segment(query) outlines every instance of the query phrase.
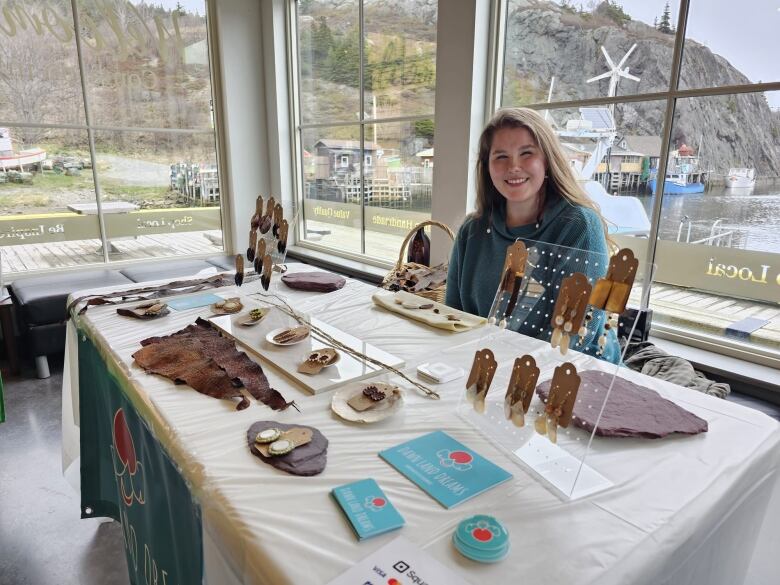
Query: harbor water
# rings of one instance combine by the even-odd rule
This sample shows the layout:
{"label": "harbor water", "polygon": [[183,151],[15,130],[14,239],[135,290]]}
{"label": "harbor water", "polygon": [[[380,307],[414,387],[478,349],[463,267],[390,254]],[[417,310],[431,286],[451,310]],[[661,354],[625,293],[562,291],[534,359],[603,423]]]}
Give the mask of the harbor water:
{"label": "harbor water", "polygon": [[[733,232],[731,246],[747,250],[780,253],[780,182],[759,184],[749,189],[732,189],[722,186],[716,186],[697,194],[664,194],[659,235],[660,239],[676,241],[682,219],[681,241],[687,241],[688,219],[692,223],[690,242],[709,237],[714,223],[721,219],[719,225]],[[628,192],[624,195],[638,196],[644,206],[650,218],[655,197],[645,192]]]}

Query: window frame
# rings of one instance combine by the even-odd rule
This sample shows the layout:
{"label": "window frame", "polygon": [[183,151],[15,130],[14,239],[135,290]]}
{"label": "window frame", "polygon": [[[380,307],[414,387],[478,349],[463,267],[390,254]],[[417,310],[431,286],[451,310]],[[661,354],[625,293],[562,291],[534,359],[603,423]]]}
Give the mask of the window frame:
{"label": "window frame", "polygon": [[[71,0],[70,5],[77,61],[79,69],[79,83],[84,109],[84,122],[77,124],[31,123],[0,119],[0,126],[5,127],[73,130],[86,132],[92,166],[92,173],[103,262],[85,267],[77,266],[66,266],[56,270],[60,272],[87,270],[97,266],[123,267],[138,260],[109,260],[110,241],[105,226],[105,215],[102,211],[102,190],[100,185],[94,136],[99,132],[141,132],[194,135],[200,134],[213,136],[217,164],[220,199],[220,211],[223,251],[228,252],[232,231],[227,210],[231,199],[227,179],[227,165],[224,154],[222,92],[218,47],[218,28],[216,24],[216,0],[204,0],[211,95],[211,105],[214,127],[210,129],[202,128],[170,128],[117,126],[93,123],[91,105],[84,61],[82,54],[83,42],[81,32],[79,7],[76,0]],[[27,271],[10,275],[8,280],[43,273],[49,273],[51,269]],[[170,260],[170,256],[149,259],[147,261]],[[197,254],[178,257],[195,258]]]}
{"label": "window frame", "polygon": [[[676,104],[680,99],[747,93],[758,93],[780,90],[780,82],[758,83],[689,89],[679,89],[688,16],[691,0],[679,0],[679,8],[668,90],[658,92],[562,101],[538,102],[522,106],[537,110],[569,108],[587,106],[602,106],[634,102],[665,101],[666,107],[661,136],[661,150],[657,173],[662,182],[653,201],[647,263],[654,264],[655,260],[664,194],[663,184],[665,180]],[[705,334],[664,323],[654,323],[652,331],[659,337],[666,338],[698,348],[713,351],[780,369],[780,357],[768,350],[726,338]],[[493,29],[501,36],[493,40],[493,76],[487,115],[488,119],[500,106],[504,79],[505,33],[509,0],[494,0],[499,20],[503,23]],[[653,276],[649,271],[643,279],[640,309],[645,310],[649,307]]]}
{"label": "window frame", "polygon": [[341,120],[322,122],[301,123],[300,103],[301,73],[299,63],[298,29],[297,24],[297,0],[287,0],[287,44],[288,82],[290,113],[289,128],[293,138],[293,192],[292,197],[298,213],[294,246],[314,252],[332,255],[338,258],[356,263],[374,272],[375,268],[390,269],[394,262],[366,254],[366,205],[365,198],[361,196],[361,223],[360,252],[341,249],[304,239],[305,227],[304,189],[302,145],[302,131],[318,127],[329,128],[340,126],[360,126],[360,138],[359,173],[361,184],[365,181],[366,165],[366,126],[373,125],[435,119],[435,106],[432,111],[417,115],[376,118],[366,117],[366,107],[364,73],[364,21],[363,10],[364,0],[356,0],[359,4],[359,60],[360,64],[359,77],[359,89],[358,120],[354,122]]}

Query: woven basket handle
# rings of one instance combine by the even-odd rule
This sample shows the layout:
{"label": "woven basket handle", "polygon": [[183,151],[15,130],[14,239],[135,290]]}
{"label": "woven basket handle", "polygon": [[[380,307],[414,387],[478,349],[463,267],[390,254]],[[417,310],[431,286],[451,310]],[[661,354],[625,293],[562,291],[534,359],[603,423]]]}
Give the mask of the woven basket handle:
{"label": "woven basket handle", "polygon": [[406,236],[400,248],[398,259],[395,266],[395,270],[400,270],[402,265],[405,263],[404,258],[407,248],[413,235],[420,229],[429,226],[435,226],[445,231],[453,242],[455,238],[454,232],[445,224],[434,220],[428,220],[420,223],[413,227]]}

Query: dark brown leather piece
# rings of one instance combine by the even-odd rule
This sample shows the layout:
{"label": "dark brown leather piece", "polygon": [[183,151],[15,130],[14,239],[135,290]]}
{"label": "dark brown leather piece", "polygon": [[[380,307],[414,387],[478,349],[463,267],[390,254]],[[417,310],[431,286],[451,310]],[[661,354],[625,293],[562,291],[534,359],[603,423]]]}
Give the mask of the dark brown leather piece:
{"label": "dark brown leather piece", "polygon": [[[244,353],[237,350],[233,341],[223,337],[211,325],[207,320],[198,318],[196,323],[168,336],[147,338],[140,343],[144,348],[157,346],[161,344],[180,349],[181,354],[170,353],[172,373],[187,375],[185,368],[193,366],[196,362],[192,355],[208,361],[208,365],[219,370],[232,382],[233,386],[244,386],[254,398],[276,410],[282,410],[293,404],[287,402],[279,392],[272,388],[260,365],[252,360]],[[195,389],[209,395],[214,395],[195,386],[187,380],[180,378]],[[138,357],[140,351],[132,355],[140,365],[149,371]],[[240,395],[240,392],[216,397],[223,398]],[[177,379],[161,371],[154,371],[172,379]],[[140,354],[146,360],[150,360],[147,354]],[[160,364],[161,370],[166,371],[164,366]]]}
{"label": "dark brown leather piece", "polygon": [[[655,391],[618,377],[613,387],[596,431],[597,435],[607,437],[628,437],[661,438],[673,433],[692,435],[708,431],[708,422],[662,397]],[[597,371],[585,371],[579,373],[581,382],[574,408],[572,422],[576,426],[592,431],[600,412],[612,378],[610,374]],[[549,391],[550,381],[548,380],[537,387],[537,392],[545,401]]]}
{"label": "dark brown leather piece", "polygon": [[[247,430],[247,440],[251,452],[266,463],[290,474],[302,476],[312,476],[321,473],[325,468],[327,460],[327,453],[328,441],[317,428],[300,425],[293,425],[272,421],[257,421]],[[312,433],[312,441],[300,446],[285,455],[266,457],[256,448],[255,439],[258,433],[269,428],[277,428],[283,432],[294,427],[310,429]]]}
{"label": "dark brown leather piece", "polygon": [[293,289],[300,290],[318,292],[330,292],[341,289],[347,281],[342,277],[334,274],[323,272],[297,272],[299,273],[285,274],[281,279],[284,284]]}
{"label": "dark brown leather piece", "polygon": [[162,338],[158,342],[147,345],[133,354],[134,359],[146,372],[161,375],[170,379],[177,384],[186,384],[201,393],[218,399],[241,398],[236,410],[240,410],[248,406],[248,400],[240,393],[224,370],[220,369],[214,361],[197,351],[170,338]]}

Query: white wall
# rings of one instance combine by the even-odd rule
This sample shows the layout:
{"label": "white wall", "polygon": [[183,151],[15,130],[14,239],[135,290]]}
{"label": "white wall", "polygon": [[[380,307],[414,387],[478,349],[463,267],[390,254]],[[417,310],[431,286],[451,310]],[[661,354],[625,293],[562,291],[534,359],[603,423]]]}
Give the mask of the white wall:
{"label": "white wall", "polygon": [[[456,232],[467,212],[473,209],[475,197],[474,168],[478,141],[485,117],[486,91],[488,83],[488,42],[490,19],[490,0],[445,0],[438,3],[435,113],[435,162],[433,174],[432,218],[448,225]],[[449,239],[434,230],[432,244],[432,262],[444,261],[450,246]]]}
{"label": "white wall", "polygon": [[268,124],[265,98],[264,57],[262,26],[262,3],[258,0],[217,0],[215,4],[220,72],[219,82],[222,98],[222,128],[225,140],[225,148],[227,197],[223,201],[226,211],[225,216],[232,226],[231,241],[225,241],[226,252],[244,251],[248,245],[249,221],[254,211],[254,202],[257,195],[270,193],[272,186],[269,164]]}

